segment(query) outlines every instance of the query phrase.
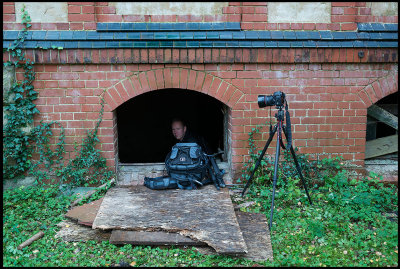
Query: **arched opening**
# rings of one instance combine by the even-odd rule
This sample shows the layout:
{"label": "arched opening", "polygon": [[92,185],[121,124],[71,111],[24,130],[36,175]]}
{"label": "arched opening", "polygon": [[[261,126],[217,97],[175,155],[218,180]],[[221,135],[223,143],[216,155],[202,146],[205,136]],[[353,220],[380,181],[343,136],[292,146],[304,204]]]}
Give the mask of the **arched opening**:
{"label": "arched opening", "polygon": [[365,167],[367,171],[374,171],[384,175],[397,174],[398,168],[398,91],[383,98],[368,108],[367,113],[366,145],[365,158]]}
{"label": "arched opening", "polygon": [[164,169],[165,157],[176,142],[171,130],[171,120],[176,117],[182,118],[187,124],[188,128],[204,137],[213,152],[220,150],[225,152],[217,161],[223,166],[227,166],[229,148],[228,141],[228,126],[229,108],[218,100],[210,96],[196,91],[179,89],[164,89],[147,92],[135,97],[121,105],[116,110],[117,136],[117,158],[121,177],[125,177],[125,181],[139,180],[144,175],[148,176],[148,171],[159,171]]}

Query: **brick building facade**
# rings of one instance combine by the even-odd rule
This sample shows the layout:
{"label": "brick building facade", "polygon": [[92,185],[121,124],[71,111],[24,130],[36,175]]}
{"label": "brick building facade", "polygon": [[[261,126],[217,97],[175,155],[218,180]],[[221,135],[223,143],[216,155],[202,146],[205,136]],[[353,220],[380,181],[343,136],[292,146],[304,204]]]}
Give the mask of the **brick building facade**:
{"label": "brick building facade", "polygon": [[[34,60],[36,76],[34,87],[40,93],[36,103],[40,113],[34,122],[57,120],[66,128],[66,149],[73,158],[73,141],[80,142],[88,128],[94,128],[100,108],[100,96],[106,100],[105,111],[99,134],[99,146],[110,167],[116,167],[121,163],[158,163],[161,157],[129,159],[129,155],[138,155],[145,144],[160,143],[149,151],[160,157],[170,146],[169,120],[174,116],[186,116],[193,128],[202,131],[214,147],[225,150],[225,160],[232,178],[236,177],[248,155],[248,131],[269,119],[270,108],[258,108],[257,95],[270,95],[277,90],[286,93],[291,117],[294,146],[298,147],[300,153],[308,153],[317,158],[341,155],[353,165],[363,166],[365,161],[367,121],[367,108],[398,91],[398,16],[397,3],[354,2],[288,3],[262,2],[162,3],[57,2],[52,3],[26,3],[27,10],[32,19],[29,35],[23,45],[28,57]],[[22,29],[19,12],[22,3],[3,2],[3,49],[18,36],[18,30]],[[262,148],[268,136],[268,128],[263,128],[262,133],[255,136],[258,148]],[[172,108],[187,102],[184,113]],[[273,154],[276,141],[272,141],[268,154]],[[20,70],[16,70],[16,78],[20,80],[23,75]],[[3,52],[3,62],[9,60],[9,54]],[[64,49],[50,49],[53,45]],[[165,150],[157,153],[157,147]]]}

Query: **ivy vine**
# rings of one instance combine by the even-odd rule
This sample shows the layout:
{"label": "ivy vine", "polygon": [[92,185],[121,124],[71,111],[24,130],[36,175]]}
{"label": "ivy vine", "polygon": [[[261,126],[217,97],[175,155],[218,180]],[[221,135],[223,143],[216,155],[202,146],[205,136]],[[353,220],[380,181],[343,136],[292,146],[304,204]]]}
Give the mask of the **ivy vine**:
{"label": "ivy vine", "polygon": [[32,157],[32,148],[31,143],[33,138],[32,133],[25,131],[33,122],[33,116],[40,113],[33,101],[37,99],[38,94],[34,89],[32,84],[35,78],[35,73],[33,69],[34,62],[29,59],[25,58],[25,54],[19,48],[25,40],[28,28],[31,27],[30,18],[24,7],[22,10],[22,23],[24,27],[19,33],[18,37],[7,50],[15,60],[3,63],[4,67],[10,66],[14,66],[15,70],[22,68],[24,72],[24,80],[21,82],[15,82],[3,98],[3,107],[5,111],[4,115],[5,121],[3,128],[3,178],[14,178],[24,173],[30,166],[30,157]]}
{"label": "ivy vine", "polygon": [[[59,121],[53,121],[46,123],[42,121],[30,131],[26,129],[33,125],[33,116],[40,113],[33,101],[38,98],[38,93],[34,89],[33,83],[35,79],[34,62],[26,57],[24,52],[20,48],[25,41],[31,20],[24,6],[22,10],[22,23],[24,27],[10,47],[6,49],[14,60],[3,63],[3,67],[14,66],[16,70],[22,68],[24,72],[24,80],[15,82],[3,98],[4,119],[3,132],[3,178],[9,179],[18,178],[27,172],[35,177],[37,183],[45,184],[45,178],[49,184],[66,184],[70,187],[77,186],[87,186],[91,184],[105,183],[115,174],[107,168],[105,159],[95,147],[99,140],[97,135],[99,126],[102,120],[104,109],[104,98],[101,99],[101,109],[94,130],[88,130],[87,137],[82,139],[82,144],[80,150],[75,143],[74,149],[77,153],[75,159],[69,159],[68,164],[64,166],[65,129]],[[60,134],[54,152],[51,148],[50,140],[53,135],[52,128],[55,124],[60,128]],[[39,154],[39,158],[32,159],[33,152]]]}
{"label": "ivy vine", "polygon": [[114,173],[106,168],[106,160],[101,155],[99,150],[94,147],[99,140],[97,136],[99,126],[101,122],[104,111],[104,100],[102,97],[101,102],[101,108],[99,118],[93,131],[88,129],[86,138],[83,138],[81,148],[78,150],[76,143],[74,148],[77,153],[76,159],[70,159],[67,166],[59,170],[57,175],[61,177],[61,183],[69,182],[74,186],[87,186],[91,184],[104,183],[113,177]]}

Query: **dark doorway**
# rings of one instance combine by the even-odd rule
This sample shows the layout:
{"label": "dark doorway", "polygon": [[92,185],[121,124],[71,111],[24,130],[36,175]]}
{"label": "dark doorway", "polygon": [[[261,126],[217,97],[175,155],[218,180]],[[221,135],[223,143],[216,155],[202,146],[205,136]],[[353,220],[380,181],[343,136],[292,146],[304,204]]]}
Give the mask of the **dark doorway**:
{"label": "dark doorway", "polygon": [[117,108],[118,148],[119,163],[151,163],[164,162],[167,154],[176,142],[171,131],[171,120],[176,117],[181,118],[186,121],[188,128],[203,136],[208,143],[213,152],[217,152],[218,147],[224,151],[224,111],[226,111],[225,105],[216,99],[207,95],[195,91],[178,89],[164,89],[146,93],[138,96],[128,101]]}

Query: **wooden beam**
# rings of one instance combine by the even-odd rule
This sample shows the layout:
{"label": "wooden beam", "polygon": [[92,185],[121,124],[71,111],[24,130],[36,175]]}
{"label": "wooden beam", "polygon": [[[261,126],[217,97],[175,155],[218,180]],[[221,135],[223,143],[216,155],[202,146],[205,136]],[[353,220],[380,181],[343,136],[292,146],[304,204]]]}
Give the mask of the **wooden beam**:
{"label": "wooden beam", "polygon": [[374,140],[366,141],[366,146],[365,157],[366,159],[391,153],[398,152],[398,134],[390,136],[379,138]]}
{"label": "wooden beam", "polygon": [[386,124],[390,126],[396,130],[398,130],[398,117],[397,117],[383,109],[376,105],[373,105],[368,108],[367,113],[368,115],[373,117]]}
{"label": "wooden beam", "polygon": [[398,116],[398,104],[377,104],[379,107],[383,109],[396,116]]}
{"label": "wooden beam", "polygon": [[44,236],[44,232],[42,231],[40,231],[33,236],[24,242],[20,244],[17,248],[19,250],[23,249],[24,247],[28,246],[34,242],[35,241],[39,239]]}

